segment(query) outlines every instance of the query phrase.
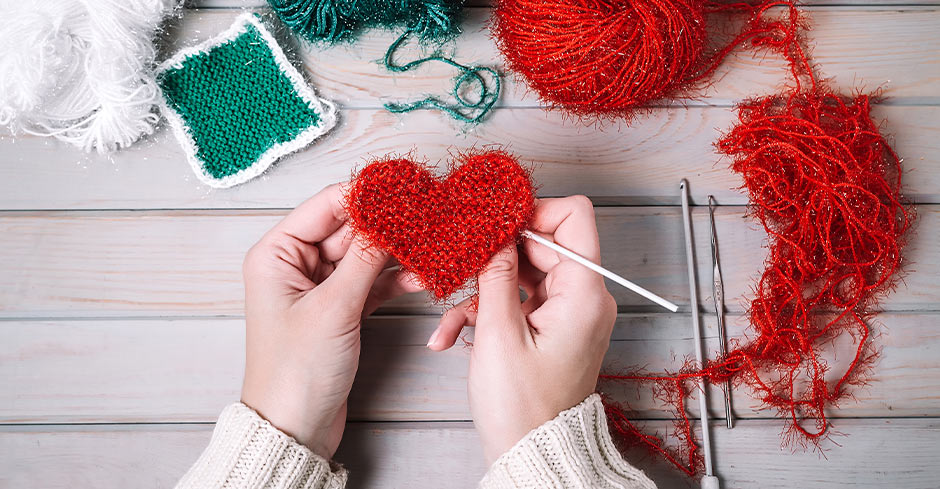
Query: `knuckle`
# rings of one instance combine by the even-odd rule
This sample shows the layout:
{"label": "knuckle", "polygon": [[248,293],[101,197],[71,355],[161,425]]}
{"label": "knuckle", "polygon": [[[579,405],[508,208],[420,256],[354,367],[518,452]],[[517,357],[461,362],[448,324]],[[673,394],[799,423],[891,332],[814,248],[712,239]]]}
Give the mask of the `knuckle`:
{"label": "knuckle", "polygon": [[260,269],[265,253],[264,247],[262,242],[258,242],[249,249],[244,258],[242,264],[242,270],[243,276],[247,277],[252,276]]}
{"label": "knuckle", "polygon": [[492,258],[486,267],[480,280],[489,281],[495,281],[516,278],[516,266],[514,261],[509,258],[506,254],[500,253]]}
{"label": "knuckle", "polygon": [[319,193],[341,197],[344,195],[345,191],[344,187],[343,182],[339,183],[333,183],[323,188]]}
{"label": "knuckle", "polygon": [[606,314],[615,316],[617,312],[617,305],[616,301],[610,292],[605,288],[601,295],[601,310]]}
{"label": "knuckle", "polygon": [[583,195],[574,195],[569,197],[568,198],[569,202],[573,209],[581,213],[592,216],[594,215],[594,209],[593,202],[587,196]]}

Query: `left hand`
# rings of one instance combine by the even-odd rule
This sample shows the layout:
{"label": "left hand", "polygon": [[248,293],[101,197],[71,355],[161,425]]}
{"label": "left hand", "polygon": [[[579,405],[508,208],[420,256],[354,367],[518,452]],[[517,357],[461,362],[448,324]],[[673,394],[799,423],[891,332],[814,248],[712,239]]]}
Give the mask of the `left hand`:
{"label": "left hand", "polygon": [[358,367],[361,321],[384,301],[402,294],[420,290],[413,280],[389,266],[388,255],[353,238],[347,225],[341,186],[333,185],[301,204],[254,245],[245,258],[243,268],[246,295],[247,351],[245,376],[242,391],[242,402],[251,407],[275,426],[326,459],[332,458],[343,434],[346,419],[347,399]]}

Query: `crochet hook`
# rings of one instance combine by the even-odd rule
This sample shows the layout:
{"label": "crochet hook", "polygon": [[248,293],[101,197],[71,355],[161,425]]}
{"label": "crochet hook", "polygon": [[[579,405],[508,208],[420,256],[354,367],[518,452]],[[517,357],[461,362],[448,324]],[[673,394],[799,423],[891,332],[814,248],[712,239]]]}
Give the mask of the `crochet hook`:
{"label": "crochet hook", "polygon": [[[717,233],[714,214],[716,206],[714,195],[709,195],[708,200],[710,231],[711,252],[713,271],[713,299],[716,314],[719,343],[719,352],[723,359],[727,353],[724,320],[723,280],[721,274],[718,250]],[[734,422],[731,403],[731,383],[729,378],[723,388],[725,412],[728,429],[732,429]]]}
{"label": "crochet hook", "polygon": [[[690,295],[694,345],[697,362],[700,366],[704,366],[704,362],[697,292],[697,283],[695,257],[692,234],[692,227],[689,200],[688,180],[683,179],[680,184],[682,211]],[[698,398],[700,412],[699,417],[702,430],[702,447],[704,455],[705,475],[702,479],[701,484],[702,489],[719,489],[719,479],[714,475],[710,434],[709,417],[707,409],[707,393],[704,379],[700,378],[699,385],[701,392]]]}
{"label": "crochet hook", "polygon": [[653,293],[601,266],[554,242],[544,238],[528,230],[523,230],[522,236],[545,246],[569,258],[591,270],[623,286],[672,312],[679,310],[677,305]]}

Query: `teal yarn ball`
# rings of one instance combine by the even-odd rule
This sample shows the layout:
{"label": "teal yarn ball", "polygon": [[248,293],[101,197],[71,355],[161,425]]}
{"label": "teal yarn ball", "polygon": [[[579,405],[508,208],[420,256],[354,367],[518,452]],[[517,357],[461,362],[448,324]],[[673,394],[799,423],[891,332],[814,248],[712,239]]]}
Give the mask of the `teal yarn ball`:
{"label": "teal yarn ball", "polygon": [[459,33],[459,18],[465,0],[267,0],[273,10],[284,23],[308,41],[335,42],[354,38],[360,30],[368,28],[383,28],[388,29],[405,28],[424,40],[444,40]]}

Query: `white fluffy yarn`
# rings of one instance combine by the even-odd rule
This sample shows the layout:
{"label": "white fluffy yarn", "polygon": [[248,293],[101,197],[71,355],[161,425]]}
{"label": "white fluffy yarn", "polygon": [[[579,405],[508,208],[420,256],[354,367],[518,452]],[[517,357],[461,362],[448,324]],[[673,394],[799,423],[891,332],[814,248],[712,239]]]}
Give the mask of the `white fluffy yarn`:
{"label": "white fluffy yarn", "polygon": [[0,125],[10,125],[13,131],[54,137],[88,151],[106,152],[128,146],[145,134],[150,134],[159,119],[155,107],[160,95],[153,74],[155,51],[152,39],[161,20],[176,4],[176,0],[0,0]]}

